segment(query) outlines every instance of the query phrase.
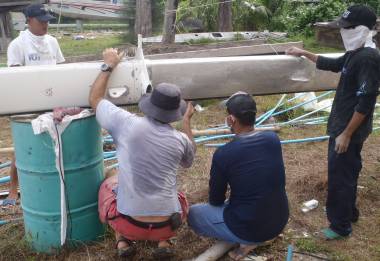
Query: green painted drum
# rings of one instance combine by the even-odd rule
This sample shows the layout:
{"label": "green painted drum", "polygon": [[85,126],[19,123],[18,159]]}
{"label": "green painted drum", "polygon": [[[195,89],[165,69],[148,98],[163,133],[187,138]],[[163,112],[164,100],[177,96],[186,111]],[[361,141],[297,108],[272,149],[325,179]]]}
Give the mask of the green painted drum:
{"label": "green painted drum", "polygon": [[[21,204],[24,216],[25,234],[26,239],[34,250],[38,252],[55,253],[60,247],[61,202],[60,193],[60,180],[55,161],[54,144],[49,134],[45,133],[38,135],[34,135],[31,124],[31,118],[26,116],[12,117],[11,125],[16,157],[21,196]],[[62,146],[65,175],[65,183],[68,214],[67,219],[67,241],[70,245],[81,242],[95,241],[104,234],[104,227],[101,223],[98,216],[98,191],[101,183],[104,178],[103,171],[103,153],[101,133],[101,129],[93,115],[82,119],[74,120],[62,134]]]}

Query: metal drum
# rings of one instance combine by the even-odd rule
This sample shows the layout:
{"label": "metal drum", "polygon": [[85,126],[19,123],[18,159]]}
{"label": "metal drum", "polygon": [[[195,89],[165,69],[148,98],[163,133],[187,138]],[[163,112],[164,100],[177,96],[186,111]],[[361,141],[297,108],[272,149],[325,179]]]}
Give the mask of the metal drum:
{"label": "metal drum", "polygon": [[[26,239],[34,250],[38,252],[55,253],[60,247],[61,201],[60,194],[60,177],[55,164],[56,158],[53,141],[48,133],[34,135],[31,124],[32,116],[17,116],[12,118],[11,123],[21,195],[21,205],[23,210]],[[71,243],[95,241],[104,234],[104,228],[98,217],[98,190],[103,179],[103,152],[101,134],[101,129],[93,115],[82,119],[74,120],[66,129],[62,135],[63,162],[65,173],[65,181],[67,208],[68,212],[67,221],[67,242]]]}

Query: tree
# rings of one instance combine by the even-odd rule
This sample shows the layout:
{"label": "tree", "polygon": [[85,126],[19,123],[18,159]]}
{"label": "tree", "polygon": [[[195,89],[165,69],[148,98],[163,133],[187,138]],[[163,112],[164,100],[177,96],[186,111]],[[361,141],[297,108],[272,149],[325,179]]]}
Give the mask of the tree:
{"label": "tree", "polygon": [[151,0],[136,0],[135,29],[134,27],[135,31],[136,34],[140,34],[144,37],[151,36],[152,34],[152,11]]}
{"label": "tree", "polygon": [[225,0],[219,0],[218,17],[218,30],[222,32],[230,32],[233,30],[232,23],[232,2],[228,2]]}
{"label": "tree", "polygon": [[163,35],[162,42],[163,44],[167,44],[174,43],[175,41],[175,33],[176,29],[175,25],[176,19],[176,11],[178,7],[179,1],[180,0],[167,0],[165,7],[165,13],[163,31]]}

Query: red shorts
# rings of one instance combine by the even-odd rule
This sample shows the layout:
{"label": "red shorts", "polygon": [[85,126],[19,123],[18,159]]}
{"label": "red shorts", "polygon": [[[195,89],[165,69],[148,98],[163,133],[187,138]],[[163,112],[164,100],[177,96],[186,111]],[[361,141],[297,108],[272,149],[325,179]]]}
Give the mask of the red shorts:
{"label": "red shorts", "polygon": [[[98,206],[99,215],[100,219],[103,223],[108,223],[114,230],[122,235],[126,238],[130,240],[143,240],[158,241],[167,240],[176,235],[176,233],[168,226],[162,228],[152,229],[142,228],[132,224],[117,211],[116,199],[116,195],[112,190],[118,186],[118,179],[116,175],[105,180],[102,184],[99,191]],[[178,197],[182,210],[182,221],[184,222],[187,217],[189,209],[188,203],[183,193],[179,192]]]}

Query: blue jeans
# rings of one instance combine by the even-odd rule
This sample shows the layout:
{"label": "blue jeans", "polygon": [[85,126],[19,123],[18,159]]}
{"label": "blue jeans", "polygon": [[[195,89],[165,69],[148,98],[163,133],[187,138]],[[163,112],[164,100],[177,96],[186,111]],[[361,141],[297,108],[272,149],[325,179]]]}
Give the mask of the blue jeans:
{"label": "blue jeans", "polygon": [[190,207],[188,218],[188,223],[190,227],[194,230],[194,232],[202,236],[214,238],[224,241],[232,243],[251,245],[256,243],[243,240],[234,235],[227,226],[224,221],[223,214],[225,208],[227,204],[222,205],[224,206],[213,206],[209,204],[197,204]]}

